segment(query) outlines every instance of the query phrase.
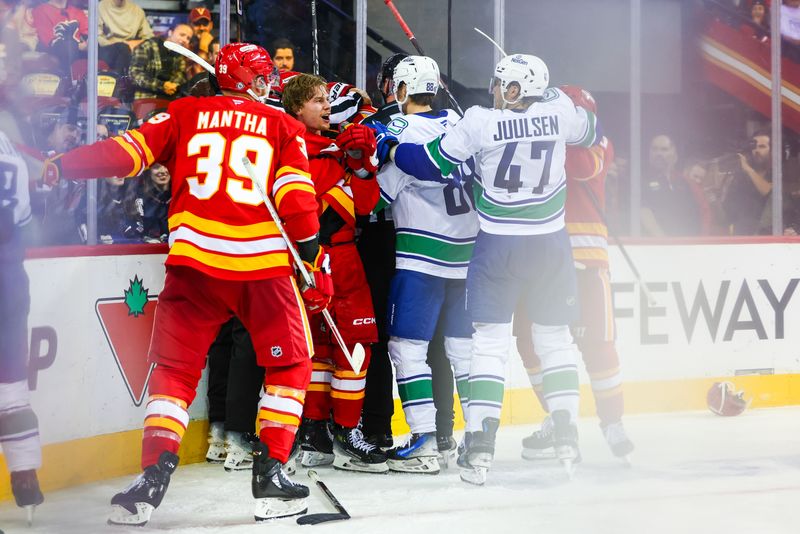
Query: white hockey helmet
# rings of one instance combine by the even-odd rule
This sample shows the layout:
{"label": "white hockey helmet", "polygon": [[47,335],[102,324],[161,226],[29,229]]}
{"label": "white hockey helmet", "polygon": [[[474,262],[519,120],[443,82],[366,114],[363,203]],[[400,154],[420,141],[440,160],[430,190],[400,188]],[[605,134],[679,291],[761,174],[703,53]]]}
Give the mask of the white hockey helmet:
{"label": "white hockey helmet", "polygon": [[532,55],[522,54],[514,54],[506,56],[500,60],[496,66],[490,88],[490,94],[495,83],[499,83],[503,98],[508,87],[512,83],[518,83],[521,90],[520,97],[541,97],[549,86],[549,69],[542,59]]}
{"label": "white hockey helmet", "polygon": [[[437,63],[432,58],[425,56],[408,56],[398,63],[394,70],[392,85],[392,92],[400,105],[404,105],[410,95],[423,94],[436,94],[438,90],[440,82],[440,73]],[[406,98],[401,102],[397,97],[397,92],[401,83],[405,83],[406,87]]]}

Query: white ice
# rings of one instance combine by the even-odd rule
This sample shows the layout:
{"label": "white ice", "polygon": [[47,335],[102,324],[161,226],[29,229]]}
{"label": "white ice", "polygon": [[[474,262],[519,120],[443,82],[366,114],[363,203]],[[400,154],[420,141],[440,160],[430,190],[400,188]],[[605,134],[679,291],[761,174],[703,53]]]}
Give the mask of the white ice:
{"label": "white ice", "polygon": [[[800,533],[800,406],[748,411],[740,417],[722,418],[706,412],[628,417],[625,425],[636,446],[630,469],[611,456],[594,419],[580,420],[582,459],[572,482],[554,461],[531,462],[520,459],[520,440],[532,431],[532,426],[509,426],[500,428],[497,453],[486,487],[473,487],[461,482],[455,468],[440,475],[365,475],[320,469],[320,475],[353,517],[350,521],[298,527],[292,519],[254,524],[249,472],[225,473],[220,465],[197,464],[178,468],[164,501],[144,529],[106,526],[109,498],[128,484],[132,476],[46,494],[46,503],[37,509],[33,528],[27,528],[24,512],[7,502],[0,506],[0,528],[7,533],[128,533],[163,532],[187,534],[212,533],[352,532],[361,534],[430,533],[448,534],[561,533],[727,533]],[[332,511],[319,491],[313,488],[309,513]],[[308,481],[302,469],[295,479]]]}

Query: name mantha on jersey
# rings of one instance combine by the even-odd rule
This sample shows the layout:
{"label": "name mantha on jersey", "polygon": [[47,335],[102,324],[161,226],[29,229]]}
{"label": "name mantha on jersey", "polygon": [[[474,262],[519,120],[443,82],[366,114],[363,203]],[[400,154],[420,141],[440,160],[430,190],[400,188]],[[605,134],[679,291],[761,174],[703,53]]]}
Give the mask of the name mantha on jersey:
{"label": "name mantha on jersey", "polygon": [[[449,184],[418,180],[403,172],[393,164],[386,164],[377,177],[380,188],[380,199],[376,211],[390,204],[396,228],[396,267],[450,279],[465,278],[479,226],[473,203],[471,190],[475,169],[474,162],[471,158],[462,165],[453,169]],[[388,126],[389,130],[398,137],[399,142],[426,143],[448,131],[459,118],[451,109],[437,113],[408,115],[394,119]]]}
{"label": "name mantha on jersey", "polygon": [[478,156],[478,174],[483,177],[482,183],[476,183],[476,208],[479,215],[481,229],[488,233],[510,235],[531,235],[552,233],[564,227],[564,212],[566,196],[565,155],[567,145],[591,146],[595,139],[595,118],[592,113],[575,106],[566,94],[554,87],[545,92],[542,101],[534,103],[526,111],[517,111],[471,107],[465,115],[441,140],[435,139],[427,144],[426,149],[431,160],[444,173],[454,165],[464,161],[474,154]]}

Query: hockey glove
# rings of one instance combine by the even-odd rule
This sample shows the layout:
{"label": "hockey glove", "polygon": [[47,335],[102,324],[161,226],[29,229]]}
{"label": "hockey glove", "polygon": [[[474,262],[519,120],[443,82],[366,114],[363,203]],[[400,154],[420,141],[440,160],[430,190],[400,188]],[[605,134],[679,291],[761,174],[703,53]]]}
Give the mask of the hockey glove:
{"label": "hockey glove", "polygon": [[345,162],[348,167],[353,170],[358,177],[362,178],[366,178],[377,171],[377,165],[378,161],[376,155],[377,144],[373,130],[365,126],[358,124],[350,124],[337,136],[336,143],[346,154]]}
{"label": "hockey glove", "polygon": [[60,180],[61,172],[61,164],[60,160],[61,154],[44,160],[42,171],[42,181],[44,185],[51,188],[56,186]]}
{"label": "hockey glove", "polygon": [[378,161],[378,167],[381,167],[389,160],[391,149],[395,146],[399,144],[397,137],[389,131],[387,127],[382,124],[375,122],[371,122],[368,126],[374,130],[376,135],[376,141],[377,147],[376,154]]}
{"label": "hockey glove", "polygon": [[308,286],[302,276],[299,276],[300,288],[301,295],[304,301],[307,311],[312,314],[321,312],[328,307],[334,292],[330,266],[330,259],[321,246],[313,262],[302,262],[313,279],[313,286]]}

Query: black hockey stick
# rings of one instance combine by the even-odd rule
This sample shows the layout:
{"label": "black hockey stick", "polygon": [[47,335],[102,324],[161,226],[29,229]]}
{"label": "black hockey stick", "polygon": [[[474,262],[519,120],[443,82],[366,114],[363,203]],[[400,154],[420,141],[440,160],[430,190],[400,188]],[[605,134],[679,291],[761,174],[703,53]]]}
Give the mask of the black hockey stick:
{"label": "black hockey stick", "polygon": [[326,522],[351,519],[351,517],[347,511],[329,489],[324,482],[320,480],[315,470],[309,470],[308,475],[317,485],[337,511],[337,513],[323,513],[303,515],[296,520],[297,524],[304,525],[314,525]]}
{"label": "black hockey stick", "polygon": [[320,68],[318,44],[318,31],[317,8],[317,4],[316,0],[311,0],[312,35],[312,48],[313,70],[313,75],[320,76]]}

